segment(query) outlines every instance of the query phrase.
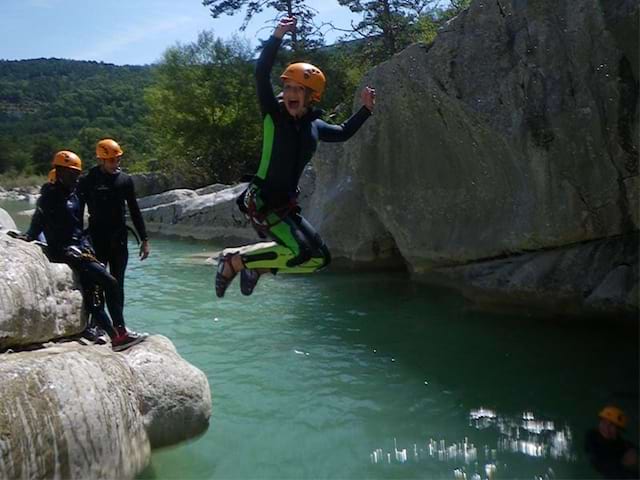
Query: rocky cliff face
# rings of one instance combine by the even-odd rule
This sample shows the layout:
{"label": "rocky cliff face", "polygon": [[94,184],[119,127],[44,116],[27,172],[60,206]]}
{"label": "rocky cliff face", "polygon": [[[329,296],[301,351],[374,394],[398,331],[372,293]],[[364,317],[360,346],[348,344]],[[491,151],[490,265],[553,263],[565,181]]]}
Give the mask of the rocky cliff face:
{"label": "rocky cliff face", "polygon": [[[638,85],[628,58],[606,20],[602,6],[598,0],[518,2],[476,0],[469,9],[449,23],[431,46],[414,45],[373,70],[365,81],[378,88],[379,104],[374,116],[356,138],[342,147],[337,169],[334,148],[324,148],[318,162],[318,182],[322,191],[315,216],[333,234],[332,223],[340,218],[369,216],[369,228],[377,234],[370,241],[370,256],[375,256],[376,245],[386,231],[414,272],[435,266],[457,264],[510,253],[553,247],[626,233],[638,228],[637,187]],[[620,17],[637,16],[637,2],[618,2]],[[341,198],[340,205],[323,208],[322,198]],[[328,241],[342,245],[344,236],[338,228]]]}
{"label": "rocky cliff face", "polygon": [[[475,0],[469,9],[450,22],[431,45],[414,45],[374,69],[364,81],[377,87],[379,100],[375,114],[353,140],[339,147],[323,145],[316,159],[317,183],[310,216],[332,247],[334,256],[357,260],[389,259],[405,263],[412,272],[419,274],[526,252],[540,251],[630,234],[638,230],[638,94],[637,57],[638,31],[638,3],[634,1],[562,0],[519,1]],[[633,266],[637,286],[637,251],[622,261]],[[359,228],[344,228],[355,223]]]}

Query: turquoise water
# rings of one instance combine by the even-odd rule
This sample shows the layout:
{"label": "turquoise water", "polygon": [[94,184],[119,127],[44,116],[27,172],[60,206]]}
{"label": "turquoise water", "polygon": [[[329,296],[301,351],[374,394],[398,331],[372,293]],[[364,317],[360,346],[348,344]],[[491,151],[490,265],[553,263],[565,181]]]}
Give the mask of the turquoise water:
{"label": "turquoise water", "polygon": [[[627,322],[543,318],[472,311],[458,294],[421,285],[400,274],[352,274],[320,273],[312,276],[264,277],[252,297],[242,297],[235,282],[223,300],[214,298],[213,269],[192,256],[216,249],[215,245],[153,237],[151,258],[142,263],[135,258],[135,244],[130,244],[131,256],[127,279],[127,323],[133,328],[169,336],[183,357],[206,373],[212,390],[213,412],[210,428],[201,438],[153,453],[152,463],[140,478],[222,479],[425,478],[471,478],[475,472],[482,478],[598,478],[584,459],[581,446],[585,431],[596,424],[596,412],[605,403],[613,401],[627,410],[636,426],[638,415],[638,330]],[[627,435],[637,441],[638,431],[631,428]]]}

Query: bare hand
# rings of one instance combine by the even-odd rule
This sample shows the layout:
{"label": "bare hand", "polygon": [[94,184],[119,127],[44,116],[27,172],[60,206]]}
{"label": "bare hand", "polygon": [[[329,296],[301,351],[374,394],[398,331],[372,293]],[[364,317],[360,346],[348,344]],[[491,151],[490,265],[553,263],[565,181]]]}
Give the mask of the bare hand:
{"label": "bare hand", "polygon": [[367,86],[361,91],[361,100],[364,106],[371,112],[373,112],[375,104],[376,98],[376,93],[375,89]]}
{"label": "bare hand", "polygon": [[288,32],[295,32],[296,28],[297,20],[295,17],[283,17],[279,22],[275,30],[273,35],[277,38],[282,39],[284,35]]}
{"label": "bare hand", "polygon": [[149,245],[148,240],[143,240],[140,246],[139,252],[139,256],[141,261],[145,260],[149,255],[150,253],[150,249]]}

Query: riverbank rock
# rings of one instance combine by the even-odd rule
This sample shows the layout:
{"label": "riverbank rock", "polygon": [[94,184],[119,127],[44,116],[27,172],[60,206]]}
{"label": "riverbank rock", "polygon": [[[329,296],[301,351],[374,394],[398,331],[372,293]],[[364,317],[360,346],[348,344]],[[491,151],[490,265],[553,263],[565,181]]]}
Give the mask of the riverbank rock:
{"label": "riverbank rock", "polygon": [[211,411],[211,400],[208,382],[203,373],[183,360],[168,339],[153,335],[144,342],[122,353],[115,353],[107,346],[83,346],[73,343],[58,344],[41,350],[0,355],[0,381],[3,389],[0,404],[0,478],[133,478],[149,463],[151,447],[170,445],[202,433],[207,429]]}
{"label": "riverbank rock", "polygon": [[83,331],[81,294],[74,287],[71,271],[66,265],[50,264],[37,245],[13,239],[0,232],[0,352],[0,418],[0,478],[134,478],[149,462],[150,448],[171,445],[200,434],[207,429],[211,412],[211,394],[206,376],[179,356],[171,342],[164,337],[154,336],[122,353],[113,352],[110,346],[83,345],[68,337]]}
{"label": "riverbank rock", "polygon": [[0,230],[14,230],[17,228],[15,222],[11,216],[4,209],[0,208]]}
{"label": "riverbank rock", "polygon": [[175,202],[178,202],[200,196],[196,191],[187,189],[176,189],[157,194],[144,197],[138,200],[138,204],[141,209],[151,208],[160,205],[164,205]]}
{"label": "riverbank rock", "polygon": [[[237,207],[236,200],[246,187],[246,182],[231,186],[216,184],[194,190],[179,189],[140,199],[139,203],[148,231],[157,233],[206,240],[215,240],[222,243],[230,242],[248,243],[258,241],[258,236],[245,217]],[[303,211],[307,209],[315,188],[315,170],[309,165],[301,176],[299,203]]]}
{"label": "riverbank rock", "polygon": [[67,265],[50,263],[38,245],[11,238],[0,231],[0,351],[12,347],[46,342],[52,339],[79,334],[84,328],[84,323],[81,319],[82,305],[82,295],[74,286],[72,273]]}
{"label": "riverbank rock", "polygon": [[18,187],[7,190],[4,189],[0,190],[0,200],[17,201],[26,201],[31,204],[35,204],[39,196],[40,186],[33,186],[31,187]]}
{"label": "riverbank rock", "polygon": [[137,383],[137,389],[140,400],[140,411],[143,417],[143,421],[151,443],[152,449],[175,444],[202,434],[206,431],[211,413],[211,395],[208,381],[203,372],[182,359],[171,342],[167,338],[155,335],[149,338],[138,347],[126,352],[126,362],[131,368]]}
{"label": "riverbank rock", "polygon": [[[240,184],[233,187],[212,193],[200,195],[194,192],[179,200],[142,209],[142,213],[148,231],[169,235],[174,235],[199,239],[215,239],[221,241],[251,241],[257,236],[237,207],[235,201],[238,195],[246,188],[246,184]],[[173,195],[171,191],[165,195]]]}
{"label": "riverbank rock", "polygon": [[437,268],[423,274],[418,278],[459,288],[475,303],[486,306],[510,305],[515,307],[536,304],[540,310],[571,314],[579,314],[587,311],[612,313],[633,316],[637,312],[640,293],[638,289],[639,262],[638,251],[639,235],[633,234],[543,251],[472,263],[468,265]]}
{"label": "riverbank rock", "polygon": [[[414,45],[373,69],[362,82],[375,85],[379,97],[375,113],[352,140],[340,146],[321,144],[315,160],[317,182],[311,217],[336,257],[379,260],[387,256],[406,263],[408,270],[416,274],[535,251],[542,251],[630,234],[638,230],[638,83],[631,63],[638,61],[629,52],[638,51],[638,3],[631,1],[608,2],[606,10],[598,0],[543,0],[535,3],[474,0],[471,7],[446,25],[432,45]],[[587,256],[584,265],[572,271],[578,276],[564,280],[581,285],[580,272],[589,270]],[[543,274],[535,282],[541,294]],[[557,293],[549,286],[547,293],[551,298]],[[624,298],[630,291],[615,294]]]}
{"label": "riverbank rock", "polygon": [[0,383],[3,392],[0,398],[0,478],[94,478],[99,479],[132,478],[146,466],[150,457],[150,444],[137,405],[136,380],[129,366],[118,356],[109,352],[109,348],[61,346],[36,351],[0,355]]}

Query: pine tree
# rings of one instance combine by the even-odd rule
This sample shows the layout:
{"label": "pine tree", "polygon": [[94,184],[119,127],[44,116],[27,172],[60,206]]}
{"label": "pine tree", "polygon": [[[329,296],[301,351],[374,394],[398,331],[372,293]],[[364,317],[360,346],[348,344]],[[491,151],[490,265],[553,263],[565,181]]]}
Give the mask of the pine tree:
{"label": "pine tree", "polygon": [[318,11],[309,6],[305,0],[203,0],[203,5],[209,7],[212,17],[217,18],[224,14],[229,15],[234,15],[244,9],[245,15],[241,30],[245,30],[253,16],[267,10],[274,10],[277,17],[285,15],[290,17],[294,16],[298,19],[297,34],[292,37],[293,48],[295,52],[301,52],[322,45],[322,35],[319,29],[314,25],[314,18]]}

